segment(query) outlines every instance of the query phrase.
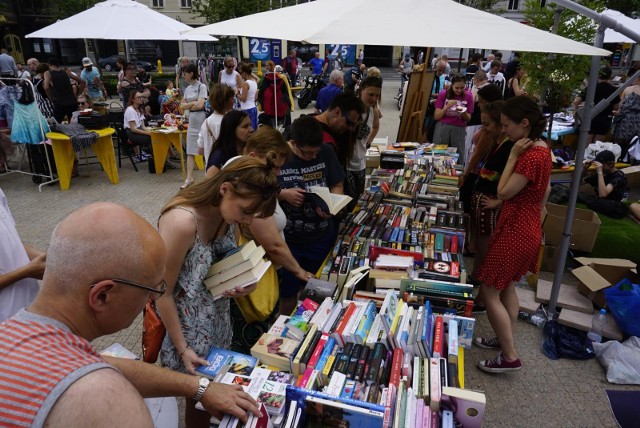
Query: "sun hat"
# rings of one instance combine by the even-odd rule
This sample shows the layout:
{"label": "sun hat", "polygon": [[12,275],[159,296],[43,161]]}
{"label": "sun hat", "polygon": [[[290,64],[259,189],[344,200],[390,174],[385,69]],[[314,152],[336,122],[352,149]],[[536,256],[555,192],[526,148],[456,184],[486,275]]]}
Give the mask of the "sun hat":
{"label": "sun hat", "polygon": [[82,60],[82,65],[85,66],[89,66],[93,65],[92,60],[88,57],[84,57]]}

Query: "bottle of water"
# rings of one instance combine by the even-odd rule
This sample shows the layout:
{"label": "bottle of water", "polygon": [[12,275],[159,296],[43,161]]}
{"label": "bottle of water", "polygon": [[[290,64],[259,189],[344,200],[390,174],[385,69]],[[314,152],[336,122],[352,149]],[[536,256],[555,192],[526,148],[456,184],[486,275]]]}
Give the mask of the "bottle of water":
{"label": "bottle of water", "polygon": [[593,342],[600,343],[602,339],[602,335],[607,323],[606,309],[602,309],[599,311],[594,313],[592,320],[592,329],[588,333],[587,337]]}

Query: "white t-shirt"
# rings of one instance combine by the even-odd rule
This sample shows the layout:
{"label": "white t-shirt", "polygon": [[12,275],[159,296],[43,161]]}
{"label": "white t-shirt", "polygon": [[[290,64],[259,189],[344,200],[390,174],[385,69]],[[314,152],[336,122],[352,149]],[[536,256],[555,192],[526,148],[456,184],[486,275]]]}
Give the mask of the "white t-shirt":
{"label": "white t-shirt", "polygon": [[228,74],[225,70],[220,73],[221,79],[220,78],[220,83],[224,84],[230,87],[235,90],[237,90],[237,77],[239,74],[238,72],[234,70],[231,74]]}
{"label": "white t-shirt", "polygon": [[[375,112],[374,108],[369,107],[367,116],[365,116],[364,126],[368,126],[369,130],[366,136],[362,135],[358,135],[355,143],[354,152],[347,168],[348,171],[363,171],[366,167],[366,144],[372,128]],[[364,139],[359,137],[364,136]]]}
{"label": "white t-shirt", "polygon": [[[15,222],[12,216],[4,193],[0,190],[0,240],[0,273],[4,274],[15,270],[29,263],[30,261],[15,226]],[[26,278],[0,290],[0,323],[14,315],[17,311],[31,304],[39,290],[38,280],[31,278]]]}
{"label": "white t-shirt", "polygon": [[143,125],[144,121],[144,115],[136,110],[133,106],[129,106],[125,111],[124,116],[124,129],[130,129],[130,125],[129,122],[134,121],[136,128],[141,129]]}
{"label": "white t-shirt", "polygon": [[245,82],[249,85],[248,93],[246,101],[241,101],[240,106],[241,110],[248,110],[252,108],[256,107],[255,101],[255,97],[257,90],[257,84],[254,79],[249,79]]}
{"label": "white t-shirt", "polygon": [[221,123],[224,116],[214,111],[203,123],[200,130],[197,143],[199,148],[203,149],[204,157],[206,166],[211,150],[212,146],[219,135]]}

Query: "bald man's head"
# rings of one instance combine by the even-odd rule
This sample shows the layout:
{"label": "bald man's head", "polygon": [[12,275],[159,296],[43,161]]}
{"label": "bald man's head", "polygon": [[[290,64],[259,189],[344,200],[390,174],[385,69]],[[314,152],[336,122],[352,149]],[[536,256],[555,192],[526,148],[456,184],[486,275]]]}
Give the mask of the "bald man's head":
{"label": "bald man's head", "polygon": [[48,251],[46,271],[43,278],[43,289],[47,288],[64,293],[72,292],[79,287],[84,287],[101,280],[115,278],[123,278],[144,284],[157,283],[158,273],[164,271],[165,251],[163,242],[156,230],[144,219],[129,209],[120,205],[102,202],[88,205],[73,212],[60,222],[54,231]]}

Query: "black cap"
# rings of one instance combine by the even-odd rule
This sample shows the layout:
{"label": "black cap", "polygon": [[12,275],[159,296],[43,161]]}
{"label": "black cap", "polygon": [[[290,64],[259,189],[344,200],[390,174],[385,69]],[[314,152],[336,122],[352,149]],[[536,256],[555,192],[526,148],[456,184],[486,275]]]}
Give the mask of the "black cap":
{"label": "black cap", "polygon": [[607,150],[603,150],[597,154],[594,160],[600,163],[604,163],[615,162],[615,156],[612,151]]}

